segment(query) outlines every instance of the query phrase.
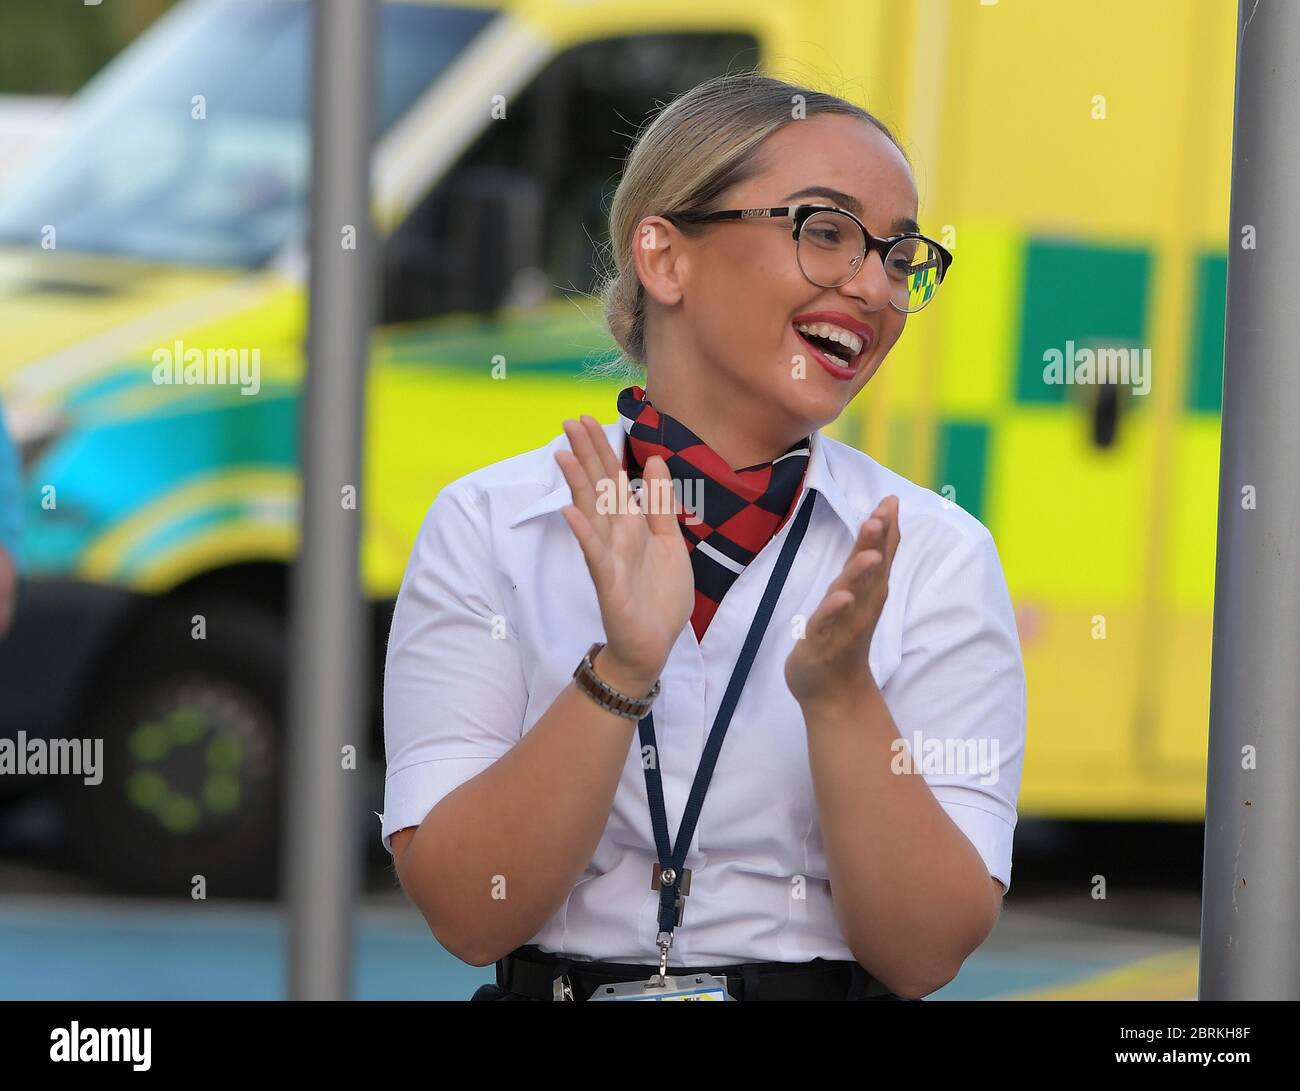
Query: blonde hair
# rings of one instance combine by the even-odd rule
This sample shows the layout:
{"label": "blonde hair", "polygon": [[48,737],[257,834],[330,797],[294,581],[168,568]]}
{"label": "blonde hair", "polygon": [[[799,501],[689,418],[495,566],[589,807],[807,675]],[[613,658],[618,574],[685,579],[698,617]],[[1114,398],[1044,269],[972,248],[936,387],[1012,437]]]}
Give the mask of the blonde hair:
{"label": "blonde hair", "polygon": [[[706,209],[722,192],[752,176],[758,169],[756,158],[759,147],[773,133],[797,118],[823,114],[841,114],[856,117],[877,127],[897,148],[911,166],[905,151],[884,123],[866,110],[842,98],[751,71],[711,78],[672,100],[640,132],[627,159],[609,211],[610,238],[605,255],[607,269],[599,290],[606,324],[622,355],[590,367],[600,375],[635,376],[645,369],[645,294],[637,274],[633,257],[636,227],[644,216]],[[691,234],[699,225],[678,224],[680,230]]]}

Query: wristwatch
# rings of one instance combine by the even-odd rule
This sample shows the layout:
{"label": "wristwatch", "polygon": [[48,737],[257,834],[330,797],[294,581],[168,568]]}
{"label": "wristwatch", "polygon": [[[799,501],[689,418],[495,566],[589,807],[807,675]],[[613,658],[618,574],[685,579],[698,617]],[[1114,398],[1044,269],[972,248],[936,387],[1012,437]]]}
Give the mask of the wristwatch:
{"label": "wristwatch", "polygon": [[595,657],[604,646],[605,642],[595,642],[583,657],[573,675],[577,687],[605,709],[625,718],[638,721],[648,713],[661,688],[661,680],[656,680],[650,693],[642,698],[633,697],[610,686],[596,675],[593,666]]}

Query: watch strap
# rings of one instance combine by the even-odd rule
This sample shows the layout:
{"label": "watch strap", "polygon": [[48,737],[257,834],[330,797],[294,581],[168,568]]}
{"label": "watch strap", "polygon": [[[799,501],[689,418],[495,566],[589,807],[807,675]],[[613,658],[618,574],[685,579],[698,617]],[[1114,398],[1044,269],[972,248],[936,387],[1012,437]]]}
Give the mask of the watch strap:
{"label": "watch strap", "polygon": [[601,649],[605,646],[604,642],[596,642],[591,646],[574,671],[573,678],[578,688],[603,708],[625,718],[638,721],[648,713],[661,688],[661,680],[656,680],[649,694],[642,697],[636,697],[615,689],[599,677],[594,671],[594,660]]}

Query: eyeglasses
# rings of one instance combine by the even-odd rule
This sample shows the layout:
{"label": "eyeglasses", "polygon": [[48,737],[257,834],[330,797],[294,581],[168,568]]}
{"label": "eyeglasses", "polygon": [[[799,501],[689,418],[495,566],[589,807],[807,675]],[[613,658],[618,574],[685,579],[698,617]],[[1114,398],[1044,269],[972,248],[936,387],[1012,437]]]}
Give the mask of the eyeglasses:
{"label": "eyeglasses", "polygon": [[859,272],[869,251],[879,253],[891,286],[891,305],[905,313],[916,313],[930,302],[953,260],[950,252],[933,240],[914,231],[883,238],[874,236],[854,214],[831,206],[803,205],[768,208],[664,213],[663,217],[671,222],[702,223],[721,221],[792,217],[797,261],[805,278],[820,287],[838,287],[849,282]]}

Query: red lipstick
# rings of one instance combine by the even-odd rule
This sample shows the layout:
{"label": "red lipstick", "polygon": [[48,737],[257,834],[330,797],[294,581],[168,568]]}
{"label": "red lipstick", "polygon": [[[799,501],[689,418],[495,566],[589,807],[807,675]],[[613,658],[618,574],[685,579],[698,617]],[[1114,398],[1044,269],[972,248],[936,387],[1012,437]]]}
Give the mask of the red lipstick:
{"label": "red lipstick", "polygon": [[[811,312],[794,317],[792,321],[792,328],[799,339],[807,348],[809,352],[827,372],[837,379],[850,380],[857,375],[860,362],[870,350],[875,340],[875,331],[865,323],[841,312]],[[848,368],[831,361],[818,344],[795,328],[800,324],[811,324],[827,323],[856,335],[863,341],[859,352],[848,358]],[[843,352],[847,353],[846,346],[840,346]]]}

